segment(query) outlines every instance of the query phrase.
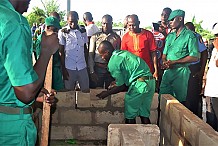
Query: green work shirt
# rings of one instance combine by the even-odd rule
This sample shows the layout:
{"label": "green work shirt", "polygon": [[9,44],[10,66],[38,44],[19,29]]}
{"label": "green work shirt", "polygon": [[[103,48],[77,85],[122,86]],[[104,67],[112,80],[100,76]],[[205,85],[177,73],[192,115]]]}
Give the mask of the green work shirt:
{"label": "green work shirt", "polygon": [[[37,39],[36,42],[36,46],[35,44],[36,48],[36,52],[37,58],[38,60],[41,50],[41,45],[40,45],[42,37],[42,34],[40,34]],[[53,66],[58,66],[59,68],[61,64],[60,59],[59,50],[57,51],[56,52],[53,56]]]}
{"label": "green work shirt", "polygon": [[114,50],[108,64],[108,69],[112,76],[113,77],[115,78],[117,87],[118,86],[120,86],[124,84],[127,86],[128,86],[136,79],[142,76],[152,76],[152,75],[148,66],[145,62],[144,60],[143,60],[139,57],[127,51],[119,50]]}
{"label": "green work shirt", "polygon": [[27,105],[18,100],[15,94],[13,86],[21,86],[29,84],[34,82],[38,77],[36,73],[33,69],[32,60],[32,54],[31,50],[32,46],[32,40],[30,27],[25,17],[24,17],[16,11],[8,0],[1,0],[0,3],[0,61],[0,105],[10,106],[17,107],[23,107]]}
{"label": "green work shirt", "polygon": [[179,36],[176,36],[176,32],[169,33],[166,39],[166,42],[165,47],[163,53],[164,54],[166,55],[166,59],[169,60],[178,60],[187,56],[199,57],[200,53],[199,54],[198,43],[197,39],[195,36],[193,32],[184,27],[180,33]]}

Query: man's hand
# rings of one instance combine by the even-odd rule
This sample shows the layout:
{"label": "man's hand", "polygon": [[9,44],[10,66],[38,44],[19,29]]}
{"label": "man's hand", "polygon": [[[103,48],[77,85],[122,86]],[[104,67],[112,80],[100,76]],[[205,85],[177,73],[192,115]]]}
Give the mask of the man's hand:
{"label": "man's hand", "polygon": [[98,80],[99,80],[97,75],[95,74],[97,73],[91,73],[90,76],[92,81],[96,83],[97,85]]}
{"label": "man's hand", "polygon": [[44,32],[42,34],[41,49],[42,47],[41,52],[42,53],[47,53],[52,55],[53,54],[59,49],[59,41],[57,33],[53,33],[48,35]]}
{"label": "man's hand", "polygon": [[110,90],[114,87],[116,86],[116,81],[112,81],[110,85],[108,86],[108,90]]}
{"label": "man's hand", "polygon": [[[37,98],[36,99],[37,102],[43,102],[45,99],[46,103],[49,103],[49,105],[54,105],[56,102],[57,101],[55,97],[56,92],[53,90],[49,93],[48,90],[47,90],[44,88],[42,88]],[[44,95],[46,95],[45,97],[44,99]]]}
{"label": "man's hand", "polygon": [[153,77],[156,79],[154,80],[158,80],[158,72],[156,70],[153,74]]}
{"label": "man's hand", "polygon": [[103,99],[110,95],[108,91],[103,91],[95,96],[100,97],[98,98]]}

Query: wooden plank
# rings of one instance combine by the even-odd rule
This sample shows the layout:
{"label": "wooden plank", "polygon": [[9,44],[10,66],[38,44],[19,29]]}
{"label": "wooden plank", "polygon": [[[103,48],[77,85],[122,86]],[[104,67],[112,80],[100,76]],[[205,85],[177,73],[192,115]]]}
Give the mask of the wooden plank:
{"label": "wooden plank", "polygon": [[[43,107],[42,124],[41,139],[40,146],[48,146],[49,131],[50,125],[50,106],[49,104],[45,102],[45,99],[43,103]],[[50,93],[52,89],[52,64],[53,60],[52,56],[50,60],[47,68],[45,80],[44,86]]]}

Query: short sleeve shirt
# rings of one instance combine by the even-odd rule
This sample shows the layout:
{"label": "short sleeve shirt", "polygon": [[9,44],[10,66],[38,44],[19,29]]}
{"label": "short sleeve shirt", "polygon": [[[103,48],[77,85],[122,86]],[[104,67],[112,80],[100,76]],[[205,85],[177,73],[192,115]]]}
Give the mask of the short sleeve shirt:
{"label": "short sleeve shirt", "polygon": [[167,58],[167,60],[178,60],[187,56],[199,57],[199,52],[197,39],[192,31],[184,27],[182,31],[180,32],[179,36],[176,36],[176,32],[169,33],[166,39],[166,42],[163,54],[165,54]]}
{"label": "short sleeve shirt", "polygon": [[152,75],[148,66],[145,62],[144,60],[143,60],[139,57],[127,51],[121,50],[115,50],[112,55],[109,61],[108,65],[108,69],[112,76],[113,77],[115,78],[117,86],[120,86],[124,84],[127,86],[128,86],[136,79],[142,76],[152,76]]}
{"label": "short sleeve shirt", "polygon": [[32,47],[32,43],[31,30],[27,21],[23,16],[16,12],[11,4],[8,0],[1,0],[0,3],[0,37],[1,35],[0,44],[0,89],[1,87],[0,94],[0,105],[11,106],[17,106],[22,107],[26,105],[18,100],[14,92],[13,86],[21,86],[26,85],[32,83],[37,80],[38,77],[36,73],[33,69],[32,58],[32,53],[31,49]]}
{"label": "short sleeve shirt", "polygon": [[152,73],[153,71],[154,73],[154,68],[150,53],[156,51],[156,45],[154,37],[152,33],[153,32],[147,31],[149,30],[141,29],[143,30],[139,33],[133,33],[130,31],[125,34],[122,39],[121,46],[121,50],[126,50],[142,58],[148,65]]}
{"label": "short sleeve shirt", "polygon": [[58,33],[59,43],[64,46],[65,52],[65,66],[67,69],[74,70],[81,70],[85,68],[86,68],[86,64],[84,52],[84,44],[88,42],[88,38],[86,32],[81,33],[78,29],[72,30],[74,29],[70,29],[69,25],[63,28],[64,30],[65,28],[69,30],[69,33],[62,32],[60,29]]}

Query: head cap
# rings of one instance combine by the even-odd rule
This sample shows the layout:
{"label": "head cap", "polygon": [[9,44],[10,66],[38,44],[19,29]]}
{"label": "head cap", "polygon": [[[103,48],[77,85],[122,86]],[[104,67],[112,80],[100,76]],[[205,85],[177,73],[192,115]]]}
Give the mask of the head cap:
{"label": "head cap", "polygon": [[48,17],[45,19],[45,24],[48,26],[54,26],[56,28],[60,29],[61,27],[61,26],[58,19],[52,16]]}
{"label": "head cap", "polygon": [[172,11],[170,14],[170,15],[168,19],[169,21],[173,19],[178,16],[184,17],[185,15],[185,11],[179,9]]}

